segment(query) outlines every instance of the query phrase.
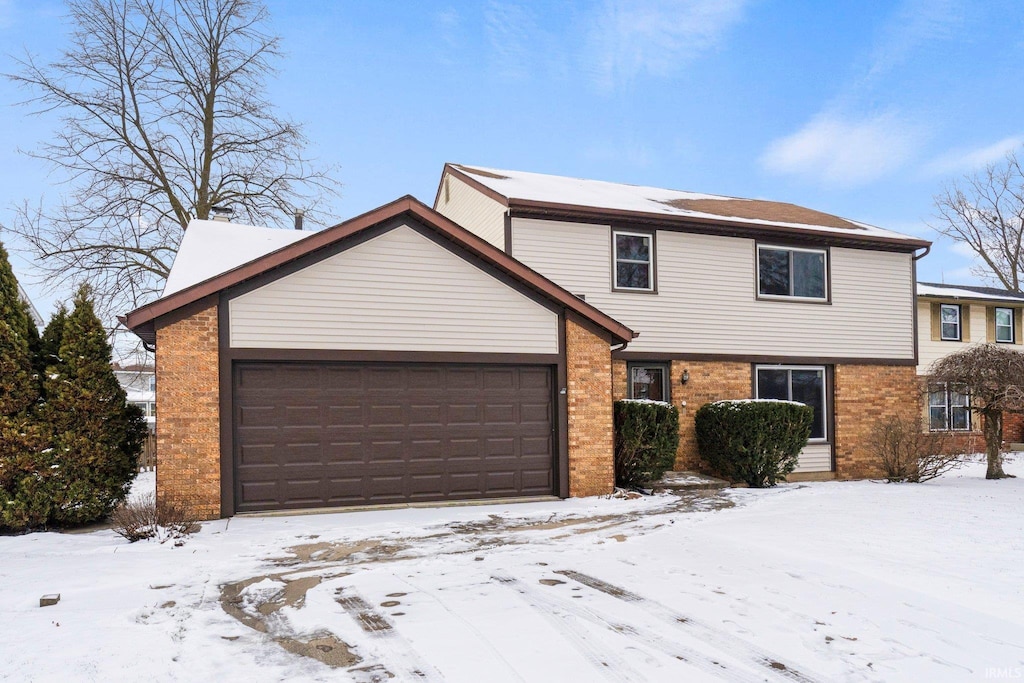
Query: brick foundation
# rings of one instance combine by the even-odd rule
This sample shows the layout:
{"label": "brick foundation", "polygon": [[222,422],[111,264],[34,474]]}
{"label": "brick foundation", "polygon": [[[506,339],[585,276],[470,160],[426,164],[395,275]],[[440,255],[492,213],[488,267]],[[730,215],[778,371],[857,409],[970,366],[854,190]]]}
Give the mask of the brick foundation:
{"label": "brick foundation", "polygon": [[218,311],[214,306],[157,330],[156,379],[156,398],[158,410],[156,425],[157,452],[156,485],[157,504],[161,509],[171,503],[182,508],[198,520],[218,519],[221,514],[220,467],[218,339]]}
{"label": "brick foundation", "polygon": [[[913,367],[882,365],[836,365],[834,379],[836,476],[843,479],[879,477],[880,465],[867,448],[867,439],[882,419],[901,411],[911,414],[920,401]],[[694,414],[705,403],[721,400],[750,398],[753,394],[751,362],[672,361],[670,382],[671,400],[678,407],[685,402],[680,411],[680,444],[674,468],[680,470],[708,471],[707,465],[700,459],[695,439]],[[616,400],[627,397],[626,361],[615,360],[613,373]],[[684,386],[680,380],[684,370],[689,370],[689,380]]]}
{"label": "brick foundation", "polygon": [[876,478],[884,475],[880,463],[867,445],[871,436],[885,419],[895,415],[902,415],[916,420],[919,415],[920,398],[919,381],[914,367],[881,365],[836,365],[835,370],[835,450],[837,477],[843,479]]}
{"label": "brick foundation", "polygon": [[612,369],[609,343],[571,320],[565,320],[567,367],[569,494],[573,497],[609,494],[614,488],[614,435],[612,405]]}

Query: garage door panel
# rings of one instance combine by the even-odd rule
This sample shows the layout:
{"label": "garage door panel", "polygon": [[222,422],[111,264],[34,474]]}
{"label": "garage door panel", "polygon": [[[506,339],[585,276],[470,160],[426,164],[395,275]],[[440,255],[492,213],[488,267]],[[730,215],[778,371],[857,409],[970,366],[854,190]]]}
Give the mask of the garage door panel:
{"label": "garage door panel", "polygon": [[552,431],[552,368],[541,366],[435,365],[252,362],[236,364],[234,373],[236,510],[243,511],[549,494],[554,493],[554,443]]}

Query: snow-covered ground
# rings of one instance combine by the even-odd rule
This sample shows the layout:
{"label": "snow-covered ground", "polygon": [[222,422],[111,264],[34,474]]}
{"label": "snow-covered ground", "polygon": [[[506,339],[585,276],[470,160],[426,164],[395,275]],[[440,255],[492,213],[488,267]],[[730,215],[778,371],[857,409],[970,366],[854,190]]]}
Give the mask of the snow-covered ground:
{"label": "snow-covered ground", "polygon": [[[590,499],[515,505],[231,519],[207,523],[183,544],[127,543],[109,531],[74,534],[45,533],[0,538],[0,677],[19,681],[384,680],[471,681],[765,681],[944,681],[1018,679],[1024,677],[1024,479],[985,482],[982,465],[974,465],[922,486],[866,482],[792,484],[765,491],[740,490],[682,498]],[[40,595],[60,592],[59,605],[40,608]],[[1018,459],[1007,470],[1024,476],[1024,461]]]}

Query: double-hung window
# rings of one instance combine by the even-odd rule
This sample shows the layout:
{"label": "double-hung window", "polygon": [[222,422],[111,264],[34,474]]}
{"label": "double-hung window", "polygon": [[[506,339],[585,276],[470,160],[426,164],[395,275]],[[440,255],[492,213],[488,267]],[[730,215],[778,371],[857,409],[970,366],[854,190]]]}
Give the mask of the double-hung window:
{"label": "double-hung window", "polygon": [[969,431],[971,427],[970,400],[968,393],[959,387],[945,383],[932,384],[929,389],[929,427],[931,431]]}
{"label": "double-hung window", "polygon": [[757,254],[758,296],[765,298],[787,298],[812,301],[828,301],[828,255],[825,249],[810,249],[763,245],[757,245]]}
{"label": "double-hung window", "polygon": [[1014,312],[1012,308],[1005,308],[997,307],[994,314],[995,330],[995,341],[998,343],[1014,343]]}
{"label": "double-hung window", "polygon": [[826,375],[824,366],[756,366],[756,397],[760,399],[775,399],[796,401],[812,407],[815,412],[810,436],[811,440],[823,441],[827,439],[826,416],[827,408]]}
{"label": "double-hung window", "polygon": [[628,367],[629,373],[629,397],[635,399],[643,399],[659,401],[669,401],[669,370],[667,364],[636,364],[630,363]]}
{"label": "double-hung window", "polygon": [[940,313],[941,339],[947,341],[961,341],[961,306],[953,304],[940,304]]}
{"label": "double-hung window", "polygon": [[619,290],[653,292],[655,288],[654,277],[654,238],[652,233],[633,232],[614,230],[613,235],[613,265],[614,289]]}

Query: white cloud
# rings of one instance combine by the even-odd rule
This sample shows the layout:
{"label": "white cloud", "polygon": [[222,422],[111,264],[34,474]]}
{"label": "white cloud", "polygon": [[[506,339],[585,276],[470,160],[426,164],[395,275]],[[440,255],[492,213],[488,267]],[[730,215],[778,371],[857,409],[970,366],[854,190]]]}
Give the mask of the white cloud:
{"label": "white cloud", "polygon": [[907,0],[897,9],[892,18],[883,28],[872,52],[870,68],[866,77],[869,80],[882,75],[905,62],[916,49],[928,44],[959,37],[965,14],[962,0]]}
{"label": "white cloud", "polygon": [[540,35],[534,15],[525,7],[517,4],[491,1],[484,12],[485,24],[485,31],[492,49],[498,72],[501,76],[513,80],[522,80],[529,77],[535,50],[539,47],[536,42]]}
{"label": "white cloud", "polygon": [[605,0],[593,17],[588,32],[584,58],[593,72],[598,86],[609,91],[642,75],[664,77],[672,74],[702,53],[718,44],[727,30],[740,21],[746,0]]}
{"label": "white cloud", "polygon": [[1007,153],[1024,145],[1024,136],[1017,135],[1008,137],[986,146],[972,149],[960,148],[952,150],[934,159],[923,167],[924,174],[928,176],[949,175],[969,172],[1002,160]]}
{"label": "white cloud", "polygon": [[771,143],[759,160],[762,167],[773,173],[807,177],[827,185],[850,186],[865,184],[884,176],[904,164],[916,150],[923,136],[921,130],[892,113],[888,113],[858,120],[827,114],[818,115],[798,131]]}

